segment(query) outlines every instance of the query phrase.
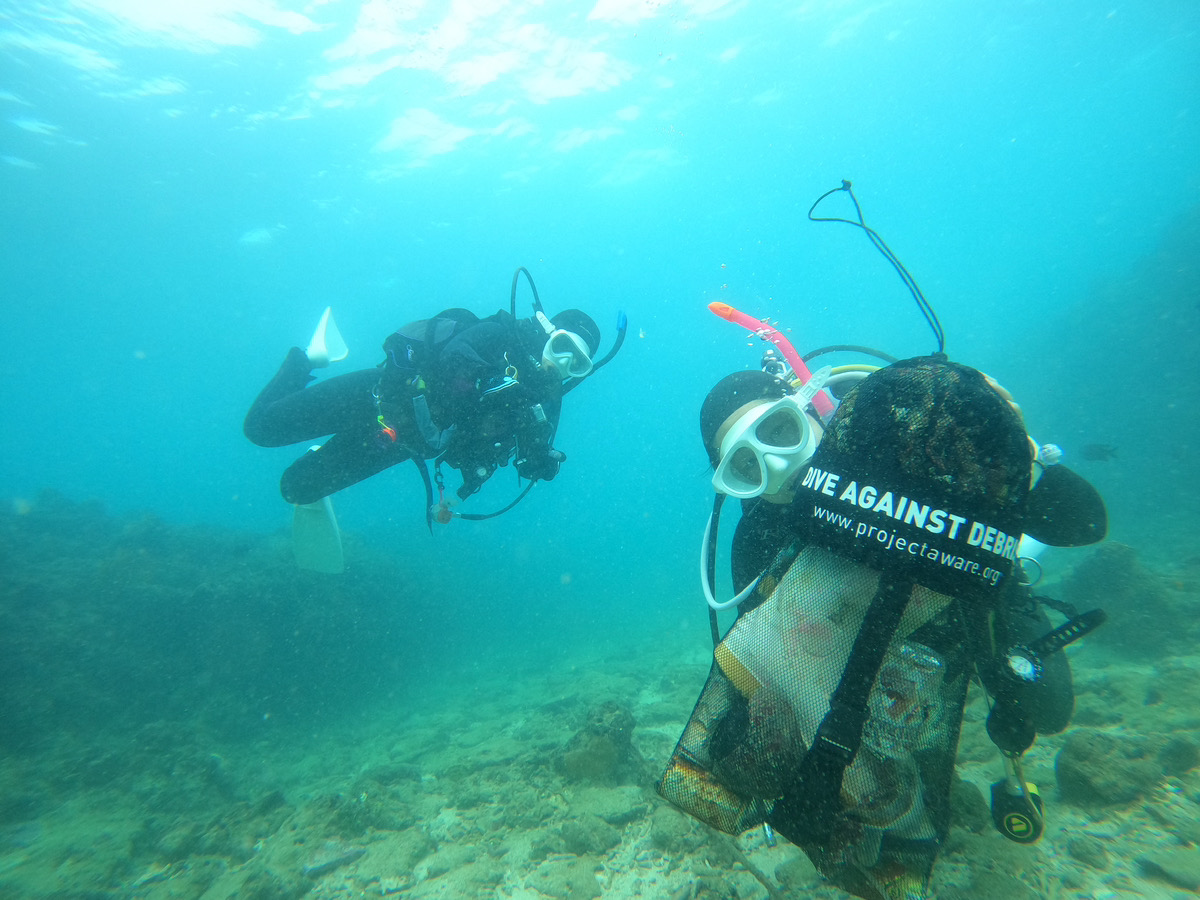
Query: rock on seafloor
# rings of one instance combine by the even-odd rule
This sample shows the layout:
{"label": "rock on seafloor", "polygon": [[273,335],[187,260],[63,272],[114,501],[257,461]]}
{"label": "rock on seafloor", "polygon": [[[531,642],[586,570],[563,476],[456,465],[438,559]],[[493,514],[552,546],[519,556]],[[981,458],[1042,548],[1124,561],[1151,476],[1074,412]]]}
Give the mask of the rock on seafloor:
{"label": "rock on seafloor", "polygon": [[318,848],[307,863],[303,866],[302,873],[308,878],[317,879],[342,866],[361,858],[367,852],[364,848],[336,841],[328,841]]}

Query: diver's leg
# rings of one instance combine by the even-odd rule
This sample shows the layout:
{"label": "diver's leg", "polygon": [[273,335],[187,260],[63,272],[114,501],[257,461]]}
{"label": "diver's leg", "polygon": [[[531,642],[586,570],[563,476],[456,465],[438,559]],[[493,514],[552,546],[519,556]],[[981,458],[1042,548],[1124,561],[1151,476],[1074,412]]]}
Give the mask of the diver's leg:
{"label": "diver's leg", "polygon": [[258,446],[275,447],[320,438],[346,429],[361,428],[374,421],[377,415],[372,391],[380,376],[377,369],[362,370],[323,380],[309,387],[311,366],[304,351],[293,347],[280,369],[255,400],[244,421],[244,434]]}
{"label": "diver's leg", "polygon": [[350,486],[409,458],[409,449],[399,442],[388,441],[378,427],[368,428],[360,425],[353,430],[337,433],[318,448],[310,450],[292,464],[283,474],[280,485],[283,498],[292,504],[308,504]]}
{"label": "diver's leg", "polygon": [[273,414],[274,409],[281,401],[302,391],[314,377],[310,374],[311,365],[304,351],[296,347],[292,347],[279,370],[258,395],[246,415],[243,427],[244,433],[249,440],[259,446],[281,446],[295,441],[282,439],[276,435],[283,433],[283,422],[276,420],[282,417]]}

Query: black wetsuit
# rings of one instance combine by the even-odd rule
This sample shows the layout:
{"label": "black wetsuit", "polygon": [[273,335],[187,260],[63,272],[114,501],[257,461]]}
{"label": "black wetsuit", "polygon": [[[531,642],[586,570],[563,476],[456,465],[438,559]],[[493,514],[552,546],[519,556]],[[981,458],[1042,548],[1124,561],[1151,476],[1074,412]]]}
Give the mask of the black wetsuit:
{"label": "black wetsuit", "polygon": [[[554,372],[543,370],[533,351],[538,334],[527,321],[514,322],[505,312],[468,326],[443,346],[424,371],[402,370],[390,359],[379,366],[325,379],[312,384],[311,366],[303,350],[292,348],[280,369],[255,400],[244,421],[244,434],[258,446],[275,447],[326,438],[317,449],[310,449],[283,473],[280,492],[288,503],[304,504],[316,501],[408,459],[441,458],[464,473],[464,486],[458,491],[463,498],[478,489],[494,471],[515,456],[522,476],[549,480],[557,473],[557,456],[551,447],[561,407],[561,382]],[[429,413],[422,423],[422,406]]]}

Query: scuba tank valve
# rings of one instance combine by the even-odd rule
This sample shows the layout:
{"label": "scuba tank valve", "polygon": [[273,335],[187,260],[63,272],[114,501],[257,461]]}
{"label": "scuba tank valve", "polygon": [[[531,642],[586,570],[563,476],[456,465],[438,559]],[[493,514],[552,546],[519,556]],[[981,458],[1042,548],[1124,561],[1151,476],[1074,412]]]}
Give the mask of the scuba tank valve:
{"label": "scuba tank valve", "polygon": [[762,371],[776,378],[784,379],[788,377],[790,371],[788,365],[779,352],[772,347],[768,347],[763,353],[760,364]]}

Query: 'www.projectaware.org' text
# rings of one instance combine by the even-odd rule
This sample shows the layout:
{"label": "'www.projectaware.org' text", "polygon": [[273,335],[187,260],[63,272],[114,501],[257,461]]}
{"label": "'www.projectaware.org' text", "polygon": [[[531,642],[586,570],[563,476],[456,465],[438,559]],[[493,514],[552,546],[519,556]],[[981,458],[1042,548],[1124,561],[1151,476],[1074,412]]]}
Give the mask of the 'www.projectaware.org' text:
{"label": "'www.projectaware.org' text", "polygon": [[887,529],[855,520],[840,514],[830,512],[820,507],[814,507],[813,514],[815,518],[822,519],[847,530],[854,529],[856,539],[874,539],[888,550],[894,549],[937,562],[946,567],[980,577],[994,585],[1004,573],[994,568],[983,566],[976,561],[929,546],[927,542],[918,543],[899,536]]}
{"label": "'www.projectaware.org' text", "polygon": [[964,540],[963,526],[970,524],[965,533],[966,543],[1015,562],[1020,535],[1009,535],[993,526],[926,505],[905,496],[895,496],[892,491],[883,491],[873,486],[852,481],[839,493],[837,489],[842,476],[812,467],[806,472],[801,486],[861,509],[890,517],[901,523],[922,529],[932,535],[945,534],[949,540]]}

